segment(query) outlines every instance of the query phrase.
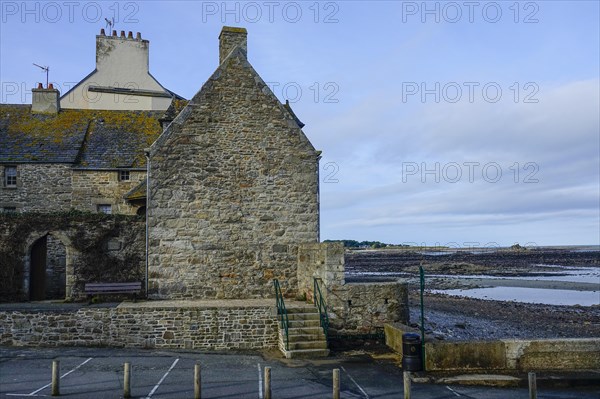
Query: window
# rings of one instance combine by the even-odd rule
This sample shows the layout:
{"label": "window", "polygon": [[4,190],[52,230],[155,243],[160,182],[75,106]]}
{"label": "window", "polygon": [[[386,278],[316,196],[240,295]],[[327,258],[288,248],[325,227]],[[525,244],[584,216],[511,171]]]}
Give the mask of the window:
{"label": "window", "polygon": [[7,187],[16,187],[17,185],[17,170],[16,166],[5,166],[4,171],[4,186]]}
{"label": "window", "polygon": [[2,210],[3,213],[15,213],[17,212],[16,207],[3,207]]}
{"label": "window", "polygon": [[97,207],[97,209],[99,213],[110,214],[112,213],[112,206],[109,204],[98,204]]}
{"label": "window", "polygon": [[130,179],[130,171],[126,170],[123,170],[119,171],[119,180],[122,181],[129,181]]}

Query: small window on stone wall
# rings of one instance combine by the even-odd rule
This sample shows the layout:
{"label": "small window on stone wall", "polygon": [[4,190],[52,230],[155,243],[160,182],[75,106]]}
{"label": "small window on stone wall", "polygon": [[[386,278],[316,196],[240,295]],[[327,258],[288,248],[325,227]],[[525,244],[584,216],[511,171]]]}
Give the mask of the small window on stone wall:
{"label": "small window on stone wall", "polygon": [[112,206],[109,204],[98,204],[97,207],[98,212],[101,213],[108,214],[112,214]]}
{"label": "small window on stone wall", "polygon": [[16,207],[3,207],[2,210],[3,213],[15,213],[17,212]]}
{"label": "small window on stone wall", "polygon": [[15,166],[5,166],[4,169],[4,186],[13,188],[17,186],[17,167]]}
{"label": "small window on stone wall", "polygon": [[126,170],[123,170],[119,171],[119,180],[122,181],[129,181],[130,179],[130,171]]}

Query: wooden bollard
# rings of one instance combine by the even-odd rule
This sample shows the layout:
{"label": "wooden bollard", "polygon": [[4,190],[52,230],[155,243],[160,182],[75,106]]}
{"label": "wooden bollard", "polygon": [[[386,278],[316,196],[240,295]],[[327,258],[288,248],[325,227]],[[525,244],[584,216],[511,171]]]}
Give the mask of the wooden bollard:
{"label": "wooden bollard", "polygon": [[411,381],[410,372],[408,371],[404,371],[403,374],[404,395],[404,399],[410,399],[411,397]]}
{"label": "wooden bollard", "polygon": [[333,399],[340,399],[340,370],[338,369],[334,369],[333,372]]}
{"label": "wooden bollard", "polygon": [[123,390],[124,388],[123,397],[126,398],[130,398],[131,396],[130,380],[131,372],[131,366],[129,362],[125,362],[127,363],[124,363],[124,379]]}
{"label": "wooden bollard", "polygon": [[60,378],[60,364],[58,360],[54,360],[52,363],[51,396],[59,396],[60,394],[60,382],[59,384]]}
{"label": "wooden bollard", "polygon": [[271,399],[271,368],[269,367],[265,367],[264,370],[264,392],[265,394],[264,399]]}
{"label": "wooden bollard", "polygon": [[529,391],[529,398],[532,399],[537,399],[537,389],[536,376],[535,372],[530,372],[528,373]]}
{"label": "wooden bollard", "polygon": [[196,363],[194,369],[194,399],[201,399],[201,369],[200,364]]}

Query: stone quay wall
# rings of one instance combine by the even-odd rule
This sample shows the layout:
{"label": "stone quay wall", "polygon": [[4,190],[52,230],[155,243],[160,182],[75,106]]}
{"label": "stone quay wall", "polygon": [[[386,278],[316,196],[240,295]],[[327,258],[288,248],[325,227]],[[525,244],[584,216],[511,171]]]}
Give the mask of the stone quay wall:
{"label": "stone quay wall", "polygon": [[300,295],[304,294],[309,301],[313,301],[314,279],[318,279],[322,295],[327,304],[330,322],[330,329],[332,334],[368,334],[383,330],[385,323],[398,322],[408,322],[409,316],[407,284],[400,280],[395,282],[377,283],[352,283],[346,284],[344,278],[344,249],[341,243],[300,244],[298,258],[298,279]]}
{"label": "stone quay wall", "polygon": [[24,347],[87,346],[93,347],[98,346],[138,348],[189,349],[214,350],[235,349],[255,349],[277,348],[278,332],[276,312],[273,306],[247,307],[243,306],[223,307],[196,307],[192,305],[181,307],[137,307],[97,308],[87,307],[74,311],[0,311],[0,345]]}

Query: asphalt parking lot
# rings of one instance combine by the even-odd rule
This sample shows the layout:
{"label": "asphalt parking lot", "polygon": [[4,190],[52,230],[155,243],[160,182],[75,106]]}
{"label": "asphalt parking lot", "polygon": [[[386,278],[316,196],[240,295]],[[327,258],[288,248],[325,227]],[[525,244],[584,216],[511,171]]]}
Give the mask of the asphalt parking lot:
{"label": "asphalt parking lot", "polygon": [[[264,367],[271,367],[272,398],[330,398],[332,394],[332,369],[340,368],[342,398],[403,398],[402,371],[390,360],[375,360],[367,356],[335,356],[316,361],[290,361],[254,353],[202,353],[170,351],[93,348],[23,349],[9,348],[0,348],[0,397],[13,397],[50,396],[51,365],[53,360],[60,360],[60,397],[77,398],[119,398],[123,396],[123,363],[131,362],[131,393],[133,398],[193,398],[193,366],[198,362],[202,369],[202,398],[241,398],[264,399],[263,384]],[[485,399],[528,398],[528,391],[524,389],[508,389],[420,384],[413,384],[412,397],[416,399],[451,399],[460,398]],[[587,389],[586,390],[540,390],[537,398],[596,399],[600,398],[600,391]]]}

